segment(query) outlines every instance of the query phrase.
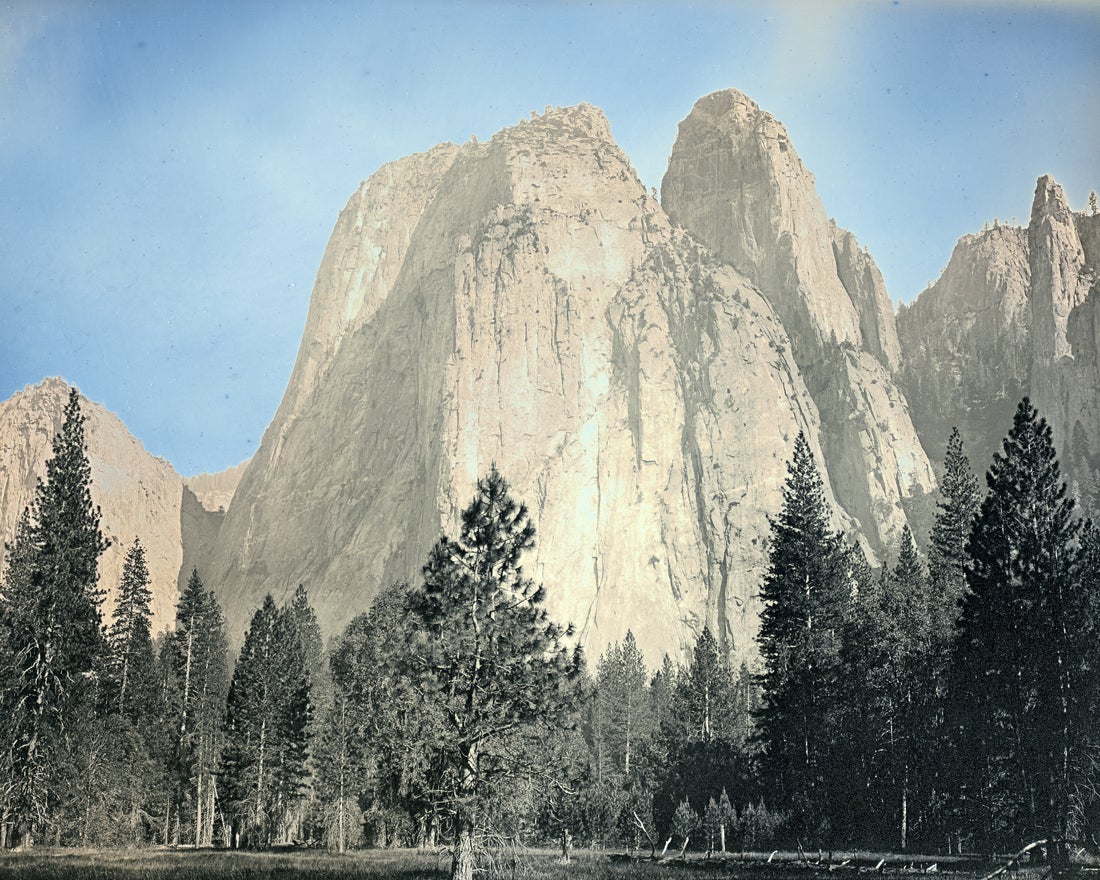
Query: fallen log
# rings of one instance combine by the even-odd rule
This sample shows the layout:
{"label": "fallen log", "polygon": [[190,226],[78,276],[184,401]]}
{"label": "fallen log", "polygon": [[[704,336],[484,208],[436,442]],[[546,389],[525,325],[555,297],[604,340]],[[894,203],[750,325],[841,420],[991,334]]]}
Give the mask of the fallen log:
{"label": "fallen log", "polygon": [[1033,842],[1029,844],[1013,856],[1002,866],[982,878],[982,880],[992,880],[1008,870],[1014,864],[1026,854],[1037,847],[1046,845],[1049,840],[1045,838]]}

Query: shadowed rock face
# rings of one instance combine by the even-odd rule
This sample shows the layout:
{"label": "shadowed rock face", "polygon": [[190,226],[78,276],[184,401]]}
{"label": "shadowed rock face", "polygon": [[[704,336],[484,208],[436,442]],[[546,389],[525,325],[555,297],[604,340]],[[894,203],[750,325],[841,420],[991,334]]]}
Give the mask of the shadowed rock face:
{"label": "shadowed rock face", "polygon": [[[527,572],[546,585],[548,608],[596,654],[631,627],[650,660],[688,648],[708,623],[733,651],[752,653],[769,514],[779,509],[786,464],[801,429],[821,456],[819,411],[797,364],[797,351],[766,294],[670,221],[640,183],[599,110],[585,105],[552,112],[500,133],[486,144],[446,145],[386,166],[360,187],[340,216],[319,271],[297,364],[278,414],[244,476],[219,534],[209,576],[223,598],[235,637],[266,591],[281,597],[305,582],[327,633],[336,633],[391,580],[416,578],[426,552],[441,530],[452,532],[477,480],[494,461],[530,508],[539,533]],[[880,369],[895,341],[891,325],[878,327],[878,271],[844,236],[824,225],[821,239],[854,340],[873,325],[876,353],[836,348],[839,374],[861,373],[865,356]],[[881,475],[883,505],[895,505],[899,482],[930,479],[914,435]],[[905,403],[884,383],[859,398],[891,431],[892,409]],[[856,431],[853,456],[882,454],[875,440]],[[848,281],[836,278],[840,259]]]}
{"label": "shadowed rock face", "polygon": [[782,124],[741,93],[729,90],[702,97],[681,124],[662,186],[662,203],[672,221],[699,238],[721,259],[746,275],[772,304],[791,337],[794,357],[819,411],[826,467],[836,496],[876,551],[894,546],[907,519],[904,506],[935,489],[935,479],[892,374],[901,360],[892,306],[876,265],[851,234],[829,222],[811,176],[799,159]]}
{"label": "shadowed rock face", "polygon": [[[110,620],[126,554],[137,536],[144,545],[151,579],[153,633],[171,626],[174,621],[178,576],[182,559],[180,515],[182,480],[169,463],[149,454],[114,414],[81,396],[92,481],[91,500],[101,508],[101,529],[111,544],[99,561],[99,585],[106,593],[104,620]],[[37,480],[45,475],[45,463],[50,456],[54,437],[60,429],[70,386],[59,378],[50,378],[0,403],[0,539],[11,541],[23,510],[33,501]]]}

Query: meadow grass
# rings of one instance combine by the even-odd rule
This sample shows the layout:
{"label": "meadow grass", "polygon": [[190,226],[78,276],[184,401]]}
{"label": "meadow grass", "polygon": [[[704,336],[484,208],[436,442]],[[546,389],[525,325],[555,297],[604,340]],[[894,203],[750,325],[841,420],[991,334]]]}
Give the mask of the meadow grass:
{"label": "meadow grass", "polygon": [[[64,849],[43,848],[27,853],[0,853],[0,880],[191,880],[363,880],[442,880],[448,876],[449,858],[448,854],[413,850],[366,850],[342,855],[321,851],[231,852],[216,850],[139,849],[129,850]],[[482,877],[506,880],[628,880],[820,880],[862,876],[853,871],[837,873],[807,865],[768,864],[764,861],[706,860],[700,857],[662,862],[615,859],[606,852],[578,851],[569,864],[562,864],[551,850],[506,851],[493,854]],[[945,870],[940,874],[968,880],[978,876],[974,872]],[[1028,872],[1022,872],[1015,877],[1024,880]],[[898,868],[888,872],[897,876]]]}

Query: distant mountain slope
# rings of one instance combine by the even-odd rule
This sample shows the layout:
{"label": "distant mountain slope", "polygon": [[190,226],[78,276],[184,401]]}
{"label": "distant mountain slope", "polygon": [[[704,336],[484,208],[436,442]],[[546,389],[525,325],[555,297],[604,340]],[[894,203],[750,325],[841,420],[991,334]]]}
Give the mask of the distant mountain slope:
{"label": "distant mountain slope", "polygon": [[[114,414],[83,397],[80,404],[87,419],[86,435],[92,474],[92,501],[102,509],[102,530],[112,544],[100,560],[100,584],[107,592],[105,614],[109,620],[126,553],[136,536],[143,542],[152,583],[153,632],[171,626],[174,621],[178,575],[183,557],[180,516],[182,480],[169,463],[151,455]],[[54,436],[61,427],[63,411],[70,388],[61,378],[50,378],[35,386],[30,386],[0,404],[0,538],[10,542],[23,509],[32,502],[37,478],[44,475]]]}

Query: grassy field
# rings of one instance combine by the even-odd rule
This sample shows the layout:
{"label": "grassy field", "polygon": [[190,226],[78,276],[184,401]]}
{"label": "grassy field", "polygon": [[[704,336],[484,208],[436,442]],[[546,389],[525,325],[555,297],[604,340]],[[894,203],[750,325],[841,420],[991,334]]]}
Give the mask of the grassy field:
{"label": "grassy field", "polygon": [[[340,855],[319,851],[272,852],[267,853],[152,849],[127,851],[43,848],[29,853],[0,853],[0,880],[213,880],[328,880],[439,880],[448,876],[449,856],[409,850],[370,850]],[[616,880],[620,878],[706,880],[820,880],[863,876],[853,870],[830,873],[827,868],[756,861],[692,859],[659,863],[615,860],[606,853],[580,852],[565,866],[550,851],[525,851],[514,856],[510,853],[496,855],[494,870],[482,876],[520,880],[532,877],[553,880]],[[977,877],[973,870],[956,872],[946,866],[938,873],[967,880]],[[924,876],[902,864],[890,868],[891,875]],[[1016,880],[1033,880],[1037,871],[1014,874]]]}

